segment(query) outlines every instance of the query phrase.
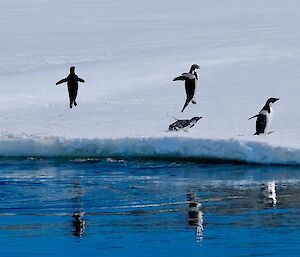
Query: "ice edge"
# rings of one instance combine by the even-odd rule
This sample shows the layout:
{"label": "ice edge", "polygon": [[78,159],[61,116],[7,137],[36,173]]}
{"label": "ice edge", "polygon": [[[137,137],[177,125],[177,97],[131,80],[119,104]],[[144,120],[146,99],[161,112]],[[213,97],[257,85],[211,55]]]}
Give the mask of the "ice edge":
{"label": "ice edge", "polygon": [[8,136],[5,138],[0,138],[0,157],[7,157],[37,156],[46,157],[100,157],[145,158],[152,158],[157,159],[161,158],[176,159],[211,160],[218,160],[262,164],[300,165],[300,149],[277,146],[273,146],[266,143],[258,142],[244,141],[236,139],[212,139],[181,137],[130,137],[115,139],[105,139],[97,138],[93,139],[75,138],[70,139],[57,137],[20,137]]}

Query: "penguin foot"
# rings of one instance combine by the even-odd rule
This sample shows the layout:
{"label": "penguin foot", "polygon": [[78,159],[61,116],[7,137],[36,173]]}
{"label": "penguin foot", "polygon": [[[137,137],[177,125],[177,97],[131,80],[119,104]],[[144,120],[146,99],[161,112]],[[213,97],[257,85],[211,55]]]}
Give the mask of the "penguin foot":
{"label": "penguin foot", "polygon": [[72,108],[72,104],[70,104],[70,108]]}
{"label": "penguin foot", "polygon": [[75,100],[74,102],[74,106],[77,106],[77,102]]}
{"label": "penguin foot", "polygon": [[194,100],[192,100],[192,104],[196,104],[198,103]]}

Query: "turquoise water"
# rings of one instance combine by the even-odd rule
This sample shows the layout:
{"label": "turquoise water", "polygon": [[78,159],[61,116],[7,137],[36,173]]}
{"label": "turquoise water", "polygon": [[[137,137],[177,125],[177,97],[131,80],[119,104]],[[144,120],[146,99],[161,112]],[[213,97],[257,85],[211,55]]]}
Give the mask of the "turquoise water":
{"label": "turquoise water", "polygon": [[0,256],[227,256],[300,256],[300,168],[283,166],[264,166],[176,162],[105,160],[88,159],[58,160],[26,159],[21,160],[3,159],[0,163]]}

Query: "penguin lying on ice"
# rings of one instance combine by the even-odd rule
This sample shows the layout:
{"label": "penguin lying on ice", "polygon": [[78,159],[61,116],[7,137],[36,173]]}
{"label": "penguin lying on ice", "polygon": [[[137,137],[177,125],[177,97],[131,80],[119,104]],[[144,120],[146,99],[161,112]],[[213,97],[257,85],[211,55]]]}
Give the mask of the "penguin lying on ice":
{"label": "penguin lying on ice", "polygon": [[185,82],[186,100],[186,101],[181,112],[185,111],[184,110],[190,102],[191,100],[193,104],[196,104],[196,102],[194,98],[196,90],[197,85],[198,75],[195,70],[200,68],[199,67],[197,64],[193,64],[190,69],[189,73],[184,73],[180,76],[177,77],[173,79],[173,81],[182,80],[186,81]]}
{"label": "penguin lying on ice", "polygon": [[271,121],[271,117],[272,113],[273,112],[271,107],[273,103],[274,103],[280,99],[278,98],[269,98],[266,103],[262,109],[259,113],[259,114],[253,116],[248,119],[249,120],[253,118],[257,117],[256,124],[256,133],[255,131],[254,135],[264,134],[268,133],[268,129]]}
{"label": "penguin lying on ice", "polygon": [[178,119],[173,123],[170,125],[168,130],[171,131],[176,131],[184,129],[192,128],[197,122],[197,121],[201,119],[203,117],[193,117],[192,119],[188,120],[178,120]]}

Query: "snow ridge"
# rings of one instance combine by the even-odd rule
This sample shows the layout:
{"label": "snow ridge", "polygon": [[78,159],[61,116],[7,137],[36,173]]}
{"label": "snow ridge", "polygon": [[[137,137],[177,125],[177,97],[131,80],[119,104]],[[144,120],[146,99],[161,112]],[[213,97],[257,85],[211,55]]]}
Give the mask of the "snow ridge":
{"label": "snow ridge", "polygon": [[266,143],[258,142],[245,141],[237,139],[212,139],[181,137],[131,137],[115,139],[105,138],[104,139],[98,138],[93,139],[79,138],[43,137],[33,136],[21,137],[10,135],[0,137],[0,157],[21,157],[30,156],[56,158],[65,157],[99,157],[107,158],[112,157],[133,158],[172,159],[176,160],[189,159],[199,161],[203,161],[207,160],[214,161],[238,162],[264,164],[300,165],[300,150],[298,149],[270,145]]}

